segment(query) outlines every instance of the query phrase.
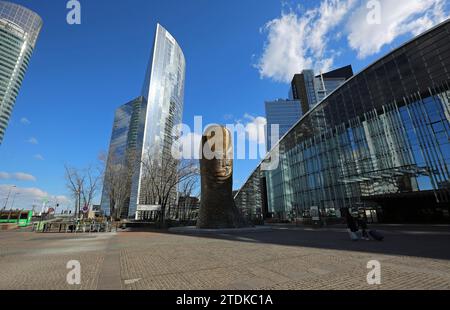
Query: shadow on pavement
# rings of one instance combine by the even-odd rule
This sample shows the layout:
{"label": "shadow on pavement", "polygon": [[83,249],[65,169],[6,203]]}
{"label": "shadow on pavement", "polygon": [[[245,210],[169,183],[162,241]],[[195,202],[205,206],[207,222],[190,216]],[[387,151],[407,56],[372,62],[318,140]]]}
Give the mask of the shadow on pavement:
{"label": "shadow on pavement", "polygon": [[228,233],[210,234],[174,233],[166,231],[156,231],[154,232],[189,236],[222,240],[230,240],[242,242],[269,244],[335,250],[359,252],[390,255],[396,255],[428,258],[450,260],[450,229],[448,226],[436,227],[392,225],[393,226],[376,226],[370,227],[383,233],[386,237],[383,242],[361,240],[356,242],[350,240],[349,235],[345,228],[341,227],[331,227],[319,229],[311,229],[292,226],[273,226],[273,231]]}

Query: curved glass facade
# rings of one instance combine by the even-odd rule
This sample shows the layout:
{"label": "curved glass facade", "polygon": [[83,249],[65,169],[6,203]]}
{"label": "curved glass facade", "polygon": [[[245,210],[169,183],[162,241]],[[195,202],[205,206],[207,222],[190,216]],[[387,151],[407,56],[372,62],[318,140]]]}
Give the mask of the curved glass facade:
{"label": "curved glass facade", "polygon": [[31,57],[34,48],[39,34],[42,27],[42,20],[37,14],[26,8],[9,2],[0,1],[0,144],[2,142],[6,128],[9,122],[15,102]]}
{"label": "curved glass facade", "polygon": [[[448,209],[450,197],[450,23],[448,20],[395,50],[350,79],[312,109],[282,138],[278,145],[267,157],[275,156],[274,152],[279,148],[280,165],[274,171],[262,171],[259,166],[236,196],[237,205],[254,216],[266,208],[278,218],[287,219],[307,217],[311,207],[318,207],[324,217],[339,217],[341,208],[375,207],[385,197],[411,197],[420,193],[431,194],[436,205]],[[248,197],[256,197],[249,203]]]}
{"label": "curved glass facade", "polygon": [[[137,152],[142,160],[150,158],[157,160],[161,160],[172,156],[171,150],[173,145],[176,141],[173,136],[173,129],[182,122],[184,98],[184,88],[186,64],[184,55],[180,47],[174,38],[168,31],[158,24],[154,44],[153,55],[148,68],[142,92],[142,95],[146,103],[145,110],[142,114],[138,134]],[[145,191],[141,190],[143,174],[142,161],[138,161],[138,166],[136,172],[133,178],[129,216],[134,219],[138,205],[159,204],[155,201],[148,201],[148,197],[143,196]]]}

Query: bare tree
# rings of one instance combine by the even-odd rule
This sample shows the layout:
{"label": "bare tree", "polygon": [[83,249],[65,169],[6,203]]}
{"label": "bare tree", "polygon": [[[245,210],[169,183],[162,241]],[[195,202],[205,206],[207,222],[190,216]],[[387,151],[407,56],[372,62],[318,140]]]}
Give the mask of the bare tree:
{"label": "bare tree", "polygon": [[66,183],[67,187],[76,201],[75,214],[74,212],[75,217],[80,214],[81,208],[81,204],[87,206],[91,205],[99,188],[100,183],[101,179],[101,173],[97,169],[93,169],[90,165],[87,169],[79,169],[75,168],[65,165],[65,173]]}
{"label": "bare tree", "polygon": [[161,207],[160,222],[164,226],[166,222],[166,216],[171,214],[171,206],[175,205],[177,194],[178,186],[188,181],[189,179],[194,178],[199,174],[198,164],[192,160],[182,160],[182,161],[175,159],[171,156],[166,156],[161,160],[156,160],[152,157],[149,151],[142,162],[143,174],[140,199],[143,204],[154,205],[158,205]]}
{"label": "bare tree", "polygon": [[131,192],[131,186],[133,171],[135,154],[130,151],[127,155],[125,160],[119,161],[112,156],[108,159],[109,162],[105,170],[104,183],[104,187],[108,193],[111,216],[116,220],[120,219],[125,208],[129,203]]}
{"label": "bare tree", "polygon": [[188,178],[183,182],[179,185],[179,189],[180,197],[178,198],[182,201],[178,203],[176,213],[176,218],[182,220],[190,219],[194,202],[199,195],[195,195],[197,189],[199,185],[199,177],[196,175],[191,176],[193,177]]}

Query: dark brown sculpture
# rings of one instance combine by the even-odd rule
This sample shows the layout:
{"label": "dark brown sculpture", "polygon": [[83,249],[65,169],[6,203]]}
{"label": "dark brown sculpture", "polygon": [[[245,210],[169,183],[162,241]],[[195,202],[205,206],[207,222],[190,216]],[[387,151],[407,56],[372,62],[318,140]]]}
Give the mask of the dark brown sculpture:
{"label": "dark brown sculpture", "polygon": [[238,228],[248,226],[236,206],[232,194],[233,172],[233,149],[230,131],[222,126],[209,126],[202,138],[200,166],[201,170],[201,206],[197,223],[197,227],[201,229],[211,229]]}

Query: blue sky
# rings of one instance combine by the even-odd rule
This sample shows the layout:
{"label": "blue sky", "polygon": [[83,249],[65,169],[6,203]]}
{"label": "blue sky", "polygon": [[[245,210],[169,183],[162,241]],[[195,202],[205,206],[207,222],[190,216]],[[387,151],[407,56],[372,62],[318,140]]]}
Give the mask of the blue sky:
{"label": "blue sky", "polygon": [[[98,154],[108,148],[115,109],[140,94],[146,68],[150,55],[156,23],[160,22],[177,40],[184,51],[187,62],[184,113],[184,123],[192,125],[195,115],[203,116],[204,124],[241,122],[245,124],[264,119],[264,101],[287,97],[289,86],[287,82],[293,73],[309,68],[327,70],[351,63],[356,72],[403,42],[448,17],[449,5],[443,0],[415,0],[381,1],[381,24],[367,25],[367,0],[284,1],[274,0],[132,0],[125,1],[81,0],[82,25],[67,25],[66,20],[66,0],[12,0],[37,12],[44,19],[44,25],[23,84],[3,143],[0,147],[0,207],[4,204],[7,186],[15,184],[19,193],[15,207],[30,207],[31,201],[38,201],[46,196],[58,196],[60,201],[70,206],[64,178],[64,163],[79,167],[98,163]],[[255,160],[238,160],[235,164],[235,188],[239,187],[259,162]]]}

